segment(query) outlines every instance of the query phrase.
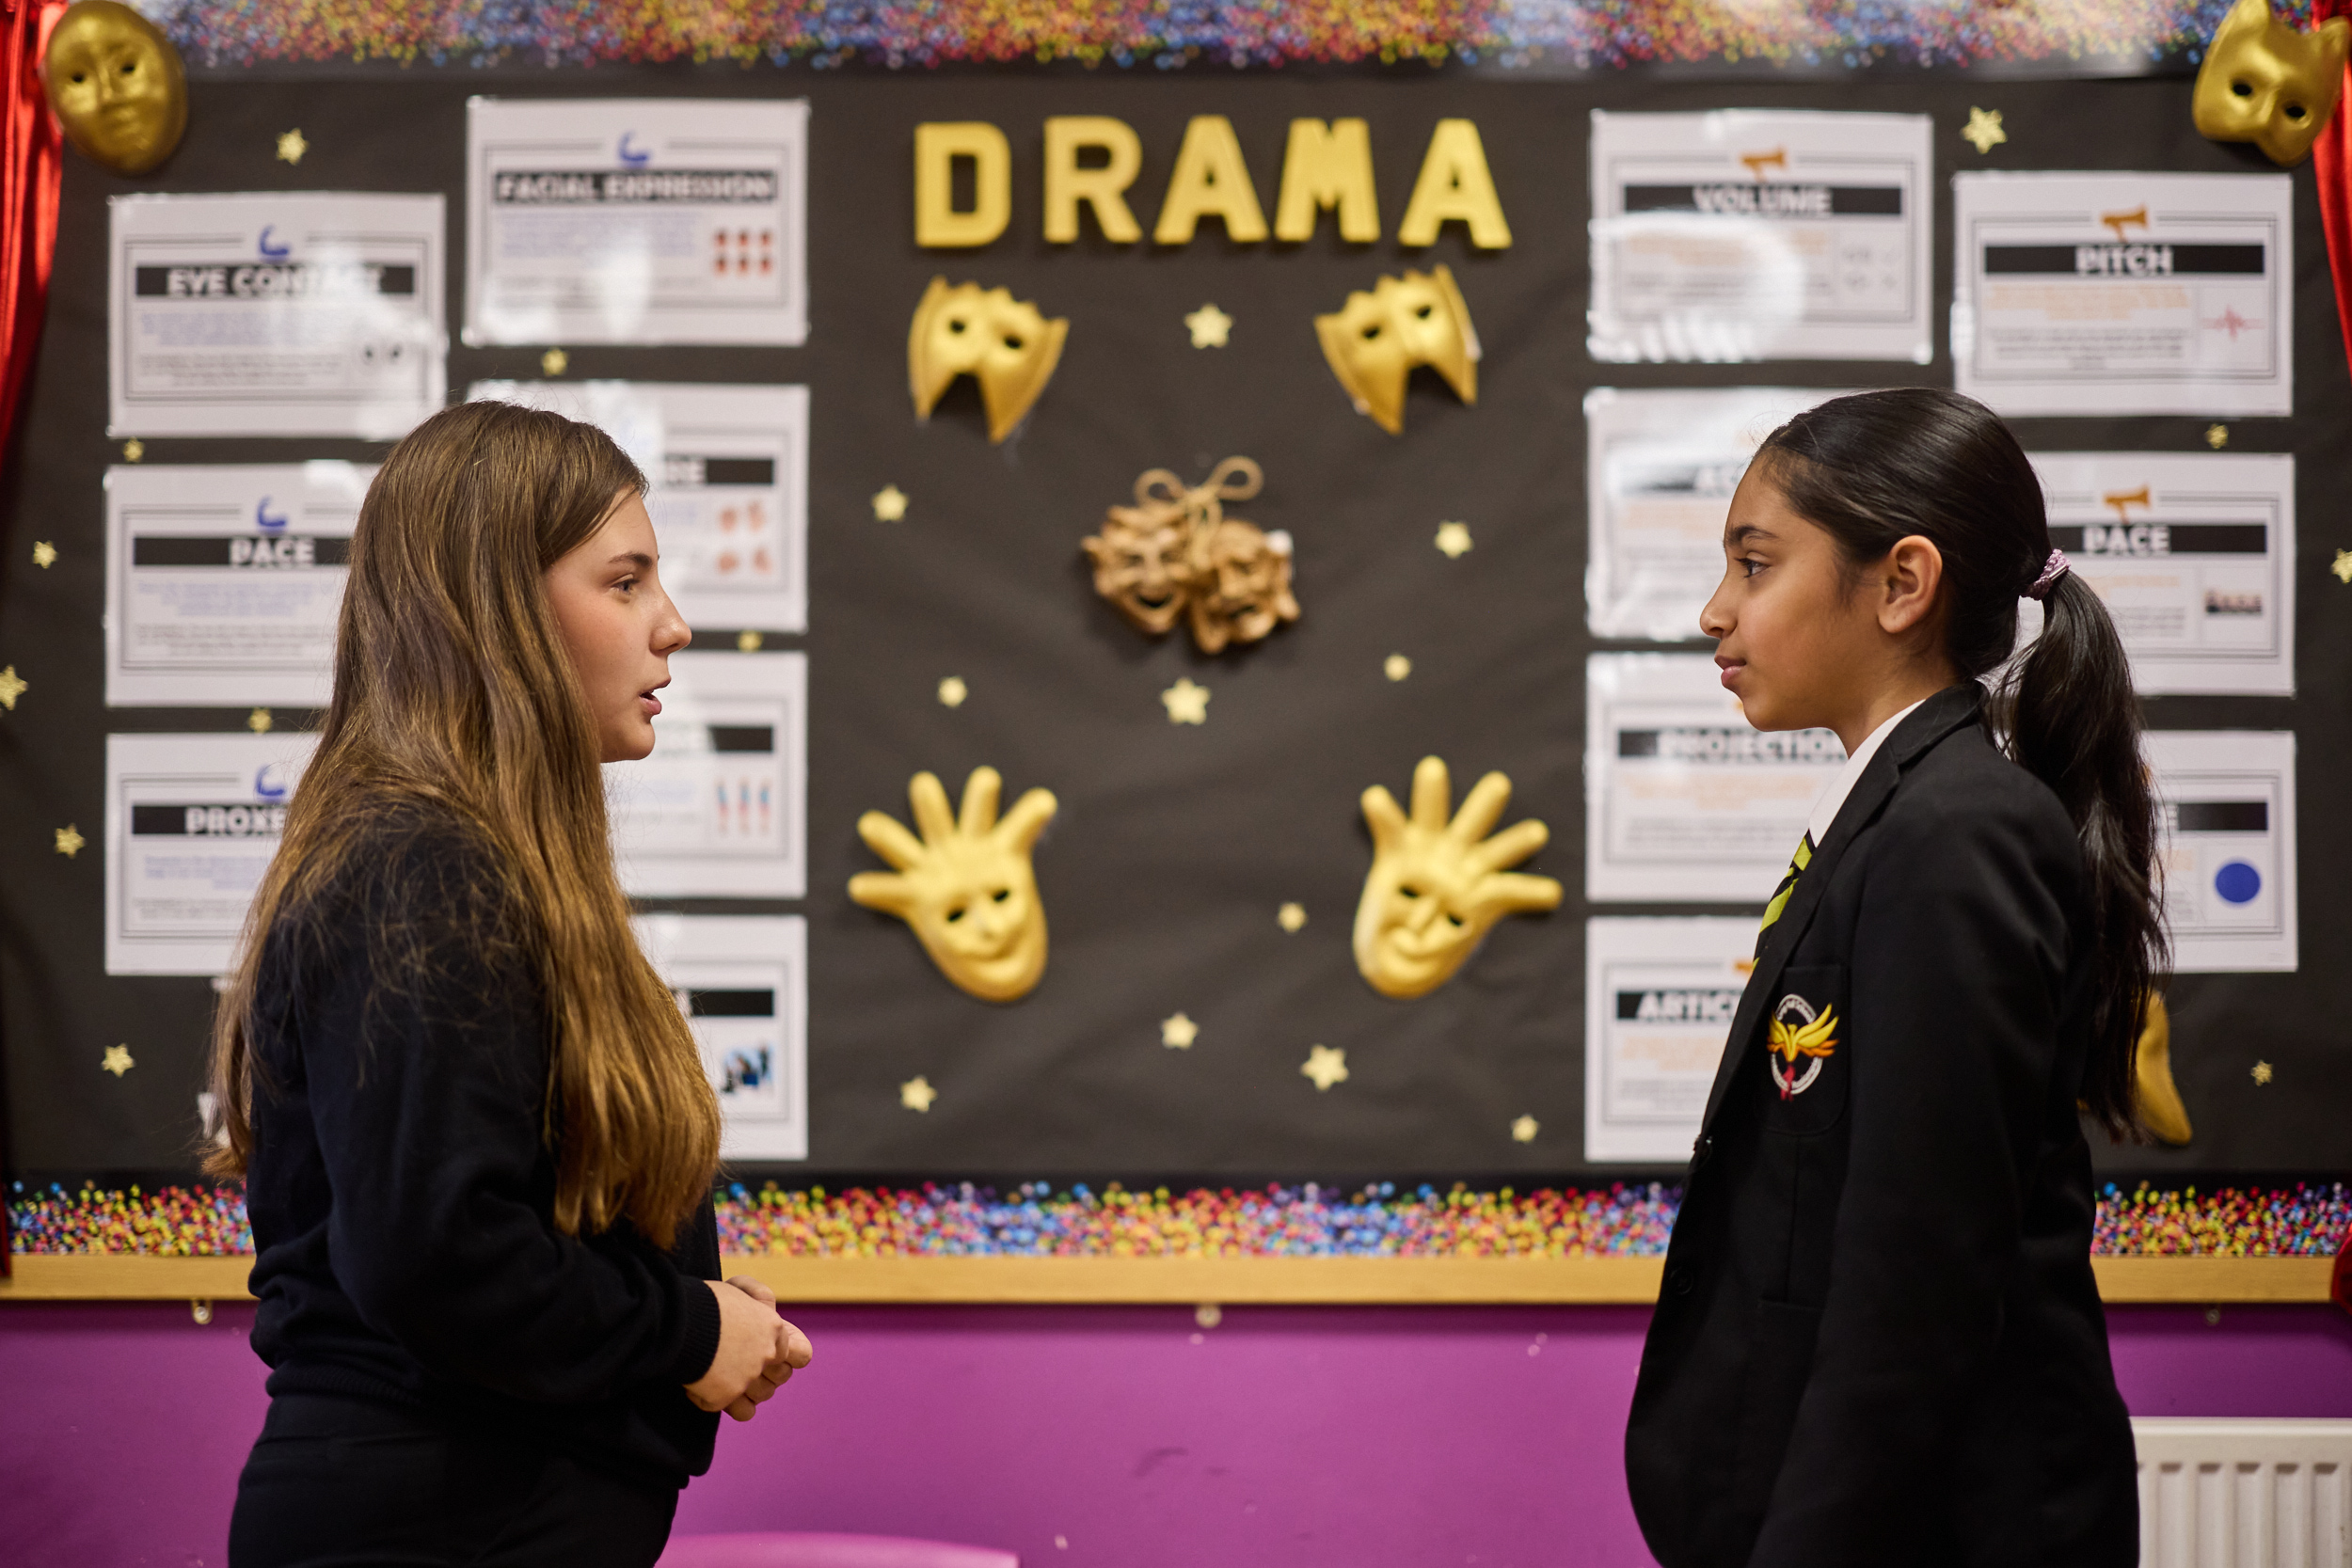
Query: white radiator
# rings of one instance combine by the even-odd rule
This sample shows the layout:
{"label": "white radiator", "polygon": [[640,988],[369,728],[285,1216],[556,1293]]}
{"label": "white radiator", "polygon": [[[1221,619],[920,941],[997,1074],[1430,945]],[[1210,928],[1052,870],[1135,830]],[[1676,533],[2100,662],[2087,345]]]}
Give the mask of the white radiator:
{"label": "white radiator", "polygon": [[2352,1420],[2192,1419],[2149,1418],[2133,1421],[2137,1452],[2142,1568],[2352,1568]]}

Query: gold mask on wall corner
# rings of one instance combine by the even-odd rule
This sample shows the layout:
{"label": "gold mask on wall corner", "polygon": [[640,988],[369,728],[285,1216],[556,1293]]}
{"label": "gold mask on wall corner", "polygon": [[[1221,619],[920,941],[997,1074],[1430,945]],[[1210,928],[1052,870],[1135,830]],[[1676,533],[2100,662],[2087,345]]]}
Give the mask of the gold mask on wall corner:
{"label": "gold mask on wall corner", "polygon": [[2273,15],[2265,0],[2237,0],[2216,30],[2198,75],[2191,101],[2195,128],[2211,140],[2253,142],[2276,164],[2286,167],[2303,160],[2338,103],[2348,53],[2352,53],[2352,21],[2337,16],[2307,34]]}
{"label": "gold mask on wall corner", "polygon": [[1428,274],[1408,270],[1400,277],[1382,276],[1372,292],[1352,291],[1340,311],[1314,318],[1318,337],[1331,370],[1357,406],[1392,435],[1402,434],[1406,391],[1411,369],[1423,364],[1434,367],[1467,405],[1476,404],[1476,365],[1482,351],[1465,302],[1447,266],[1440,264]]}
{"label": "gold mask on wall corner", "polygon": [[1031,788],[999,819],[1002,776],[984,766],[969,774],[959,816],[950,815],[946,790],[937,776],[925,770],[910,781],[909,799],[919,837],[882,811],[868,811],[856,824],[862,840],[896,870],[861,873],[850,879],[848,890],[854,902],[903,918],[943,974],[965,992],[989,1002],[1010,1003],[1030,991],[1041,980],[1047,959],[1046,920],[1031,861],[1032,847],[1058,808],[1055,796],[1044,788]]}
{"label": "gold mask on wall corner", "polygon": [[989,420],[991,443],[1002,443],[1035,404],[1056,370],[1070,325],[1067,318],[1046,318],[1033,302],[1015,301],[1005,287],[984,290],[970,282],[950,287],[943,277],[934,277],[915,309],[908,341],[910,385],[917,417],[926,420],[955,377],[969,372],[978,381]]}
{"label": "gold mask on wall corner", "polygon": [[2152,993],[2136,1051],[2135,1077],[2139,1119],[2148,1132],[2160,1142],[2176,1147],[2189,1144],[2194,1132],[2170,1069],[2169,1015],[2161,993]]}
{"label": "gold mask on wall corner", "polygon": [[53,30],[42,67],[45,93],[71,143],[90,160],[120,175],[139,175],[160,165],[179,145],[188,119],[183,64],[171,42],[137,11],[114,0],[80,0],[67,9]]}
{"label": "gold mask on wall corner", "polygon": [[1563,898],[1562,885],[1554,879],[1504,871],[1542,847],[1549,836],[1544,823],[1531,818],[1487,837],[1508,804],[1512,785],[1499,770],[1481,777],[1450,822],[1451,779],[1445,762],[1428,755],[1415,768],[1409,817],[1383,785],[1365,790],[1360,804],[1375,847],[1354,925],[1353,946],[1359,971],[1376,992],[1397,999],[1415,999],[1439,988],[1454,974],[1495,924],[1511,913],[1555,909]]}
{"label": "gold mask on wall corner", "polygon": [[1233,457],[1221,462],[1202,485],[1187,487],[1168,469],[1151,469],[1136,479],[1134,506],[1111,506],[1099,531],[1081,542],[1092,565],[1096,591],[1128,622],[1148,636],[1163,636],[1184,618],[1200,652],[1216,654],[1232,642],[1256,642],[1301,613],[1292,588],[1293,543],[1287,531],[1263,531],[1252,523],[1224,515],[1223,502],[1255,497],[1263,485],[1263,471],[1250,458]]}

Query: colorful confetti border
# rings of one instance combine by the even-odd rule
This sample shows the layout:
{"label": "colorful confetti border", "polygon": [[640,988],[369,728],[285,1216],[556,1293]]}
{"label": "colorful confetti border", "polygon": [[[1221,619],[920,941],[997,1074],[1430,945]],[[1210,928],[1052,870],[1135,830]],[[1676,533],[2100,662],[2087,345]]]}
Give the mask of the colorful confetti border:
{"label": "colorful confetti border", "polygon": [[[796,1257],[1484,1257],[1652,1256],[1664,1252],[1680,1191],[1658,1184],[1518,1191],[1375,1185],[1346,1193],[1317,1187],[1130,1192],[1113,1183],[1102,1191],[1038,1182],[1005,1194],[970,1185],[843,1190],[728,1187],[717,1205],[723,1250]],[[2144,1181],[2129,1192],[2109,1183],[2100,1198],[2092,1250],[2104,1256],[2330,1256],[2352,1228],[2352,1189],[2341,1183],[2285,1187],[2160,1190]],[[248,1255],[252,1243],[243,1196],[232,1188],[26,1189],[19,1182],[8,1209],[15,1250],[24,1254]]]}
{"label": "colorful confetti border", "polygon": [[[922,69],[951,65],[1075,62],[1129,69],[1263,68],[1317,64],[1414,64],[1590,71],[1708,62],[1832,70],[1886,64],[1934,67],[2037,64],[2096,70],[2197,55],[2230,0],[1834,0],[1833,4],[1726,0],[150,0],[146,6],[194,66],[235,69],[262,63],[392,62],[402,66],[580,65],[677,61]],[[2288,0],[2283,12],[2307,26],[2311,0]]]}

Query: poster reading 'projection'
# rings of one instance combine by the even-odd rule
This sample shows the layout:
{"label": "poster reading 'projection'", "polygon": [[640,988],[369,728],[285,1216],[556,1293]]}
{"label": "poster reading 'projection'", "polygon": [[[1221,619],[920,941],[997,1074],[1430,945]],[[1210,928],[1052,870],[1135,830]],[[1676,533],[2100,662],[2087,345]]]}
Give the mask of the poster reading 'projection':
{"label": "poster reading 'projection'", "polygon": [[1754,919],[1708,917],[1677,919],[1597,918],[1586,923],[1586,987],[1584,1157],[1587,1162],[1677,1163],[1689,1157],[1747,978],[1758,928]]}
{"label": "poster reading 'projection'", "polygon": [[2195,693],[2291,696],[2295,689],[2295,458],[2285,454],[2100,452],[2037,454],[2032,459],[2044,486],[2052,542],[2104,601],[2126,646],[2137,689],[2146,694]]}
{"label": "poster reading 'projection'", "polygon": [[644,760],[607,765],[605,777],[616,862],[624,892],[643,897],[721,896],[798,898],[805,893],[806,704],[807,660],[803,653],[687,652],[671,657],[672,685],[658,694],[664,709],[654,721],[655,749]]}
{"label": "poster reading 'projection'", "polygon": [[1699,613],[1724,574],[1723,536],[1729,501],[1762,438],[1796,413],[1845,393],[1833,390],[1744,388],[1694,390],[1594,389],[1585,396],[1589,549],[1586,587],[1589,626],[1595,637],[1686,641],[1700,637]]}
{"label": "poster reading 'projection'", "polygon": [[2294,971],[2299,966],[2294,733],[2290,732],[2154,732],[2143,736],[2160,803],[2161,848],[2174,972]]}
{"label": "poster reading 'projection'", "polygon": [[807,334],[805,241],[807,103],[708,98],[514,101],[477,97],[468,103],[467,343],[541,343],[798,345]]}
{"label": "poster reading 'projection'", "polygon": [[1836,734],[1824,729],[1763,734],[1749,725],[1707,654],[1600,654],[1587,663],[1586,897],[1597,902],[1749,902],[1762,909],[1805,831],[1813,800],[1843,766],[1846,754]]}
{"label": "poster reading 'projection'", "polygon": [[1925,116],[1803,111],[1726,110],[1694,114],[1626,114],[1593,111],[1590,353],[1597,361],[1882,359],[1927,364],[1932,356],[1930,254],[1932,120]]}
{"label": "poster reading 'projection'", "polygon": [[395,439],[440,406],[446,383],[443,297],[444,205],[440,196],[288,193],[269,195],[125,196],[109,198],[109,434],[114,436],[329,436]]}
{"label": "poster reading 'projection'", "polygon": [[803,916],[718,916],[653,914],[633,921],[641,945],[658,973],[675,991],[720,1102],[723,1121],[720,1157],[724,1160],[801,1160],[809,1152],[806,1081],[806,926]]}
{"label": "poster reading 'projection'", "polygon": [[1957,388],[2008,416],[2131,415],[2287,415],[2293,412],[2292,177],[2282,174],[2100,173],[1967,173],[1955,177],[1956,255],[1951,341]]}
{"label": "poster reading 'projection'", "polygon": [[660,578],[681,613],[695,627],[798,632],[807,628],[805,567],[808,389],[799,386],[736,386],[586,381],[475,383],[468,397],[506,401],[552,411],[603,428],[629,453],[652,483],[645,501],[660,546]]}
{"label": "poster reading 'projection'", "polygon": [[107,737],[105,816],[105,963],[109,974],[215,975],[228,972],[251,898],[279,843],[287,803],[318,738],[314,735],[280,733],[264,735],[112,735]]}
{"label": "poster reading 'projection'", "polygon": [[352,533],[373,468],[336,460],[267,467],[117,466],[104,480],[107,530],[106,700],[109,705],[288,706],[320,708],[329,701],[336,631]]}

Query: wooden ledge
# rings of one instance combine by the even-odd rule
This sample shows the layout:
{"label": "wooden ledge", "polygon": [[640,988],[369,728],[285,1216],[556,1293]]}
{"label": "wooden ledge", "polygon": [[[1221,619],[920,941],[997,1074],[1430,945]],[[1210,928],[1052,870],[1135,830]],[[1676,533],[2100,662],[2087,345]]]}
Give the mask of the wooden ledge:
{"label": "wooden ledge", "polygon": [[[789,1304],[1646,1305],[1656,1299],[1663,1265],[1659,1258],[1452,1259],[1250,1258],[1247,1259],[805,1257],[729,1256],[725,1271],[757,1275]],[[19,1255],[13,1278],[0,1281],[0,1301],[232,1301],[245,1299],[250,1258]],[[2131,1257],[2093,1259],[2103,1297],[2109,1304],[2324,1303],[2333,1260],[2324,1258]]]}

